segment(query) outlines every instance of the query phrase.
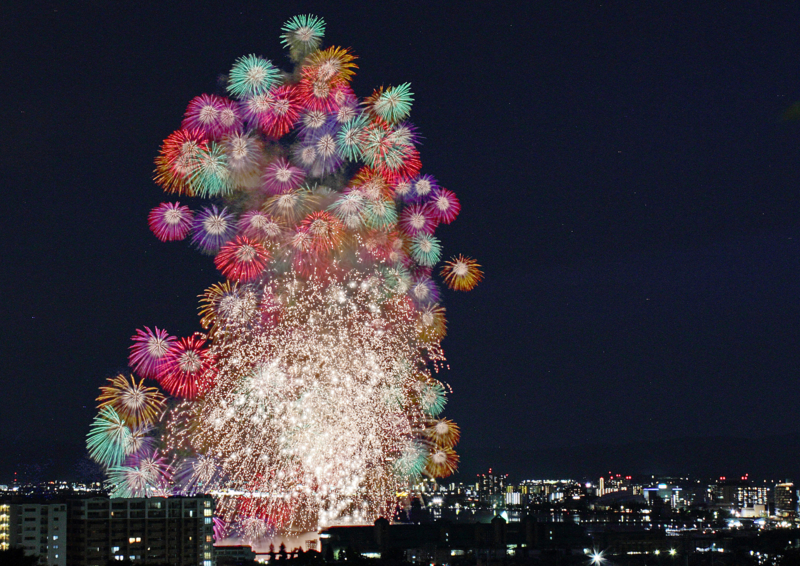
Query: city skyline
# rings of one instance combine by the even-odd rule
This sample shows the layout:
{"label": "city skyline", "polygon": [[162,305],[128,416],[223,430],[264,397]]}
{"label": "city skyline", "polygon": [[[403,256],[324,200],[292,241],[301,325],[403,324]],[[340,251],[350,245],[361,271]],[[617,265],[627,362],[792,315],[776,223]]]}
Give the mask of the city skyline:
{"label": "city skyline", "polygon": [[273,36],[280,23],[298,11],[317,12],[329,21],[333,41],[355,45],[361,67],[356,89],[360,97],[380,82],[411,82],[421,99],[412,116],[425,137],[424,160],[462,198],[463,217],[442,237],[447,251],[474,254],[486,266],[487,278],[471,295],[444,294],[450,325],[444,345],[450,368],[442,378],[454,388],[446,411],[462,428],[463,469],[479,468],[481,453],[494,446],[535,452],[554,448],[697,437],[762,438],[786,432],[797,452],[800,429],[790,409],[797,405],[798,225],[798,126],[780,117],[799,97],[797,7],[666,8],[610,6],[500,8],[489,15],[467,5],[454,14],[433,6],[424,13],[408,7],[344,9],[319,3],[266,7],[261,2],[192,13],[143,7],[130,13],[59,3],[7,10],[8,72],[20,85],[0,95],[8,112],[9,147],[2,159],[8,176],[9,238],[3,282],[8,297],[0,397],[12,400],[0,417],[0,478],[20,467],[48,463],[68,468],[84,453],[98,385],[126,367],[129,336],[146,323],[187,335],[197,329],[195,294],[218,280],[211,262],[176,247],[160,246],[147,229],[146,216],[162,197],[150,178],[158,143],[176,127],[188,99],[216,88],[216,75],[243,53],[264,51],[278,61]]}

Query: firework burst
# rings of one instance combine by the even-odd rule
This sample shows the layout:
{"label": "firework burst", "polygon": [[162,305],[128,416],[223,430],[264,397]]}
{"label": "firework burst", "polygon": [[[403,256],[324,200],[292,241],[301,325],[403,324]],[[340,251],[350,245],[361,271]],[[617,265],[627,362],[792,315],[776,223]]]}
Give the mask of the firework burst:
{"label": "firework burst", "polygon": [[148,222],[151,229],[158,239],[162,241],[170,241],[183,240],[188,234],[191,228],[193,216],[190,210],[187,206],[181,206],[177,203],[163,203],[152,210],[148,218]]}
{"label": "firework burst", "polygon": [[129,364],[142,378],[156,378],[159,372],[165,356],[176,339],[165,331],[155,327],[152,331],[148,326],[143,330],[139,329],[132,338],[133,344],[130,348]]}
{"label": "firework burst", "polygon": [[108,406],[114,409],[131,429],[135,429],[152,424],[156,419],[159,413],[164,407],[164,397],[156,387],[144,387],[142,378],[137,384],[135,377],[130,376],[130,382],[122,373],[113,378],[109,378],[110,385],[101,387],[101,395],[96,399],[101,402],[98,408]]}
{"label": "firework burst", "polygon": [[446,284],[453,290],[468,291],[474,288],[483,278],[483,274],[478,263],[473,259],[462,255],[458,255],[445,263],[441,270],[441,274],[444,279]]}
{"label": "firework burst", "polygon": [[[212,258],[225,280],[211,286],[200,297],[199,318],[203,331],[178,340],[159,328],[137,330],[130,351],[130,364],[138,377],[117,376],[101,387],[100,406],[86,441],[91,456],[107,470],[107,487],[114,496],[215,493],[220,522],[214,530],[255,540],[279,531],[316,528],[341,521],[370,522],[395,510],[398,493],[408,490],[422,476],[444,477],[454,472],[459,461],[454,449],[461,433],[456,424],[442,416],[449,388],[434,376],[447,365],[440,344],[448,329],[434,270],[442,251],[434,230],[453,221],[461,208],[454,194],[421,169],[417,129],[407,121],[413,97],[408,83],[379,90],[361,101],[349,85],[356,69],[352,51],[339,47],[320,48],[325,23],[314,15],[292,17],[282,28],[282,40],[297,68],[285,74],[261,56],[247,55],[236,60],[225,84],[232,99],[204,94],[190,101],[181,129],[167,137],[157,157],[155,180],[165,191],[213,200],[195,213],[177,203],[163,203],[152,210],[148,219],[152,231],[164,242],[190,237],[192,245]],[[483,276],[474,260],[459,255],[441,268],[444,281],[452,289],[471,289]],[[154,387],[144,387],[142,378],[153,378],[172,399],[168,403]]]}

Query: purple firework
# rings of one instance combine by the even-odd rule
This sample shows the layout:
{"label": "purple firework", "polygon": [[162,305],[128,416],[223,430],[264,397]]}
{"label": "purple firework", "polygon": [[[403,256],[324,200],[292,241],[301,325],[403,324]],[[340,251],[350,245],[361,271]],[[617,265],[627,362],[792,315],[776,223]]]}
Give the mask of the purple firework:
{"label": "purple firework", "polygon": [[415,236],[419,233],[423,233],[432,234],[438,223],[435,212],[430,205],[424,204],[413,204],[403,209],[400,218],[400,225],[408,235]]}
{"label": "purple firework", "polygon": [[176,241],[184,239],[188,234],[192,224],[193,214],[187,206],[181,206],[179,202],[173,203],[163,203],[153,209],[150,213],[148,219],[149,225],[151,230],[160,241]]}
{"label": "purple firework", "polygon": [[305,168],[310,177],[321,177],[332,173],[342,166],[344,161],[337,149],[336,136],[338,129],[336,121],[331,120],[308,136],[302,144],[295,149],[295,156],[300,165]]}
{"label": "purple firework", "polygon": [[219,133],[220,125],[220,118],[221,114],[227,107],[223,98],[215,95],[203,94],[191,100],[187,108],[182,125],[182,129],[199,129],[210,136],[215,136]]}
{"label": "purple firework", "polygon": [[412,280],[410,294],[415,303],[422,307],[439,301],[440,297],[440,292],[434,281],[427,275],[421,274],[416,276]]}
{"label": "purple firework", "polygon": [[261,93],[245,99],[239,102],[239,114],[249,127],[257,127],[262,119],[266,119],[269,114],[272,103],[272,99],[269,93]]}
{"label": "purple firework", "polygon": [[176,340],[175,336],[169,336],[167,332],[156,327],[152,331],[148,326],[143,329],[137,329],[136,334],[131,338],[134,343],[130,346],[129,365],[140,377],[155,379],[159,373],[167,353]]}
{"label": "purple firework", "polygon": [[220,136],[229,135],[233,134],[241,130],[243,124],[243,120],[240,114],[240,108],[239,103],[223,97],[221,104],[217,125],[216,133]]}
{"label": "purple firework", "polygon": [[417,202],[423,202],[428,200],[432,194],[439,186],[434,177],[428,174],[418,176],[412,182],[411,198]]}
{"label": "purple firework", "polygon": [[290,164],[285,158],[280,158],[270,164],[266,169],[263,177],[264,187],[267,192],[274,195],[283,194],[301,186],[306,175],[303,170]]}
{"label": "purple firework", "polygon": [[223,245],[236,234],[236,224],[234,216],[228,212],[224,206],[220,211],[215,204],[209,207],[203,208],[195,217],[192,226],[192,241],[202,252],[210,254],[216,253]]}

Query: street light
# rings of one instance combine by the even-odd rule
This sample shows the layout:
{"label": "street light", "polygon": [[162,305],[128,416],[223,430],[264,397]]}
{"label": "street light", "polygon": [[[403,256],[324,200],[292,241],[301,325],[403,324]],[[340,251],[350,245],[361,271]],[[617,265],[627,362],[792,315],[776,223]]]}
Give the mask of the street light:
{"label": "street light", "polygon": [[606,560],[603,555],[603,552],[593,551],[593,552],[590,556],[591,560],[591,564],[603,564]]}

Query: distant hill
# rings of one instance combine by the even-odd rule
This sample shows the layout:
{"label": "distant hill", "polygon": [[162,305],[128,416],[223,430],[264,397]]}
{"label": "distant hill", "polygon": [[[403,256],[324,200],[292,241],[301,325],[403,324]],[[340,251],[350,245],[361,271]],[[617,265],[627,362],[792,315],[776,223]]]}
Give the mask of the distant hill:
{"label": "distant hill", "polygon": [[695,437],[620,444],[597,444],[536,450],[521,450],[512,448],[490,447],[464,455],[467,461],[485,463],[481,469],[461,469],[457,481],[468,481],[477,473],[484,473],[491,466],[497,473],[508,473],[512,482],[530,478],[597,478],[609,472],[626,474],[691,474],[698,477],[714,477],[722,475],[736,477],[748,473],[752,479],[778,480],[792,477],[800,482],[800,435],[795,433],[758,438],[714,437]]}

